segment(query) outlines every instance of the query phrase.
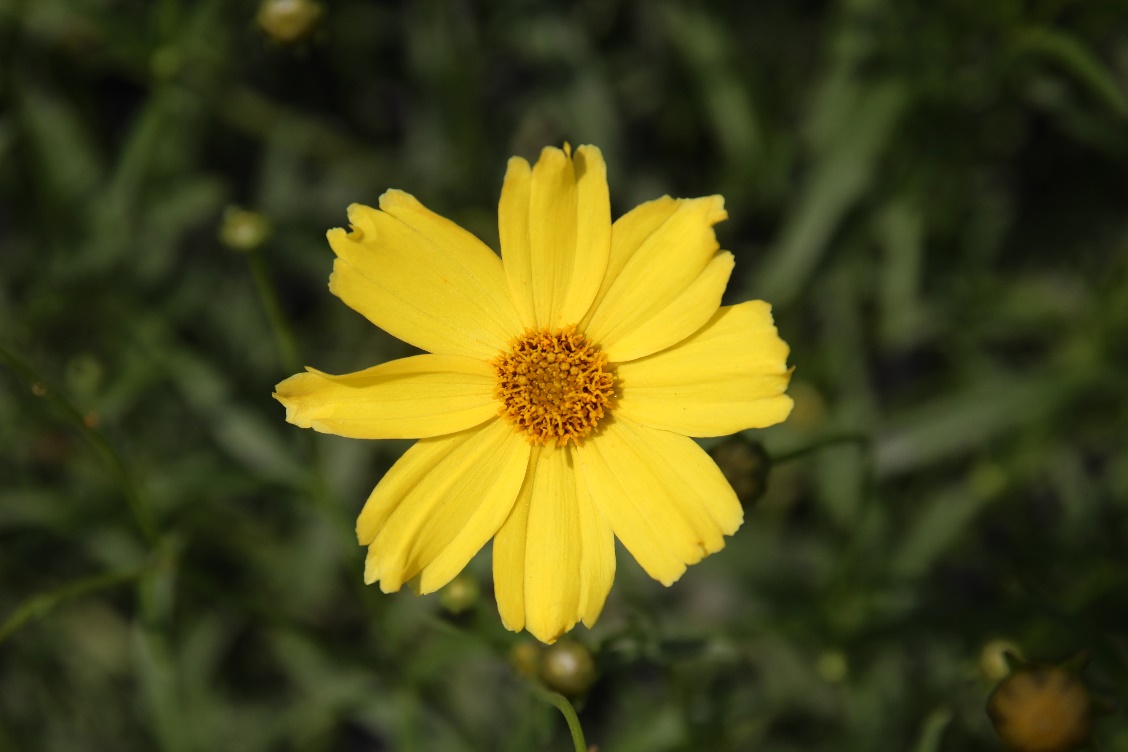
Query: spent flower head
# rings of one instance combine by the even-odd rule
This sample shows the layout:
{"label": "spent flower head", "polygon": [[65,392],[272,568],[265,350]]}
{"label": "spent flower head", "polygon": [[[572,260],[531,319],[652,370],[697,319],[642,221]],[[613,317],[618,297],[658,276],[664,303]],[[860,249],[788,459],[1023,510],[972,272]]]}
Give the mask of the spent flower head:
{"label": "spent flower head", "polygon": [[1009,672],[995,688],[988,700],[987,712],[1005,748],[1014,752],[1071,752],[1089,744],[1095,713],[1101,706],[1084,682],[1082,673],[1089,660],[1088,651],[1080,651],[1059,665],[1043,665],[1027,662],[1013,653],[1005,654]]}

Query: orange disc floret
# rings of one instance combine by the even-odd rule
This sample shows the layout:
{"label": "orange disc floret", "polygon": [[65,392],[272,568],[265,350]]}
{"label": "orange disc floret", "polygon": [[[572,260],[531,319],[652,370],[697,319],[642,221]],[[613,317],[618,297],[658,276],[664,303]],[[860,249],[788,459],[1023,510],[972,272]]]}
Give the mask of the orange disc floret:
{"label": "orange disc floret", "polygon": [[605,415],[613,397],[614,379],[605,355],[572,325],[556,330],[530,330],[515,340],[507,351],[491,362],[498,379],[495,396],[501,403],[500,415],[524,435],[530,444],[563,446],[571,441],[577,444],[595,428]]}

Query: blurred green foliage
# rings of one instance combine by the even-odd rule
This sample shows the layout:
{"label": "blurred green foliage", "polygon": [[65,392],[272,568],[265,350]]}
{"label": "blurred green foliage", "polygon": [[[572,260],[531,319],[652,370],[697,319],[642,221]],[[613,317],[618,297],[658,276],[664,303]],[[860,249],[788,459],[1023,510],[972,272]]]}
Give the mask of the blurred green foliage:
{"label": "blurred green foliage", "polygon": [[[620,573],[601,623],[575,635],[596,653],[598,680],[579,708],[589,741],[609,752],[997,750],[984,707],[991,685],[979,666],[982,647],[1002,637],[1038,661],[1090,649],[1092,685],[1128,701],[1128,211],[1128,6],[1116,0],[650,2],[614,0],[572,3],[330,0],[311,31],[292,43],[274,40],[256,24],[257,3],[216,0],[0,0],[0,696],[0,750],[570,750],[564,721],[530,691],[507,657],[521,638],[501,629],[489,591],[488,547],[470,569],[483,597],[455,616],[433,598],[365,589],[352,523],[369,490],[407,444],[317,437],[285,424],[270,387],[305,363],[329,371],[353,371],[409,351],[328,295],[325,229],[345,223],[345,205],[401,187],[496,245],[495,208],[506,158],[565,141],[600,144],[608,161],[614,213],[656,196],[724,193],[731,218],[718,233],[738,261],[728,299],[767,298],[793,354],[796,412],[786,425],[735,440],[761,441],[774,461],[766,490],[729,546],[664,590],[620,552]],[[261,246],[235,253],[218,240],[227,208],[257,211],[270,226]],[[731,443],[716,449],[736,483],[762,485],[762,458]],[[1128,749],[1128,721],[1121,712],[1096,723],[1102,749]]]}

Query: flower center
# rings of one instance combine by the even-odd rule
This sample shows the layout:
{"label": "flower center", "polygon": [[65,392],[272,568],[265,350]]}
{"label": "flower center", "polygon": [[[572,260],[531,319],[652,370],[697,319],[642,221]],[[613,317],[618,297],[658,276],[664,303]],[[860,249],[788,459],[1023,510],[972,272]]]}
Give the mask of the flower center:
{"label": "flower center", "polygon": [[530,330],[513,342],[509,350],[491,362],[498,376],[495,395],[502,404],[500,414],[513,426],[526,434],[526,438],[532,445],[546,445],[552,442],[562,447],[570,440],[577,444],[592,431],[603,417],[613,395],[614,379],[608,367],[607,357],[571,325],[558,330]]}

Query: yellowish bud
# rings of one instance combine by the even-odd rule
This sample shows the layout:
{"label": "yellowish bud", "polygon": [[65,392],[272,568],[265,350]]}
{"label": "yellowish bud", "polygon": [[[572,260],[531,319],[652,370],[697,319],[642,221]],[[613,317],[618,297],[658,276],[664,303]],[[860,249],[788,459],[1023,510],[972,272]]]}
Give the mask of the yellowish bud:
{"label": "yellowish bud", "polygon": [[323,12],[322,6],[312,0],[263,0],[256,18],[257,23],[270,37],[279,42],[288,43],[296,42],[310,35],[315,28]]}
{"label": "yellowish bud", "polygon": [[480,594],[480,588],[476,579],[463,572],[457,576],[439,592],[439,601],[443,608],[453,614],[461,614],[477,604]]}
{"label": "yellowish bud", "polygon": [[271,230],[268,220],[260,214],[233,206],[226,209],[219,231],[219,237],[222,243],[233,251],[247,252],[257,249],[269,237]]}
{"label": "yellowish bud", "polygon": [[513,645],[509,652],[509,661],[516,671],[523,676],[534,679],[540,671],[543,648],[540,643],[531,641],[523,641]]}
{"label": "yellowish bud", "polygon": [[577,697],[588,691],[596,679],[596,668],[594,659],[591,653],[583,644],[571,639],[563,639],[545,648],[541,661],[540,676],[545,686],[567,697]]}
{"label": "yellowish bud", "polygon": [[990,683],[999,682],[1009,674],[1011,669],[1006,654],[1010,653],[1012,657],[1021,659],[1022,653],[1016,644],[1007,639],[992,639],[981,648],[978,664],[981,675]]}

